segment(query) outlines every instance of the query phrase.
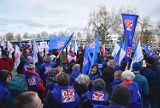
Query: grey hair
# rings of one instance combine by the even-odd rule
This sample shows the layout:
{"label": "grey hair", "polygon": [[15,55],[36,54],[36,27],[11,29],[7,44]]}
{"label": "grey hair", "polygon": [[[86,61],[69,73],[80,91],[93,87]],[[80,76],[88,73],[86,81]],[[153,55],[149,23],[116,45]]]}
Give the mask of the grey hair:
{"label": "grey hair", "polygon": [[79,64],[76,64],[73,66],[73,70],[76,71],[80,72],[80,65]]}
{"label": "grey hair", "polygon": [[86,75],[82,74],[81,75],[80,74],[76,80],[78,84],[85,84],[89,82],[90,82],[90,78]]}
{"label": "grey hair", "polygon": [[101,78],[99,78],[95,80],[94,81],[92,85],[94,86],[92,87],[98,90],[105,90],[105,81]]}

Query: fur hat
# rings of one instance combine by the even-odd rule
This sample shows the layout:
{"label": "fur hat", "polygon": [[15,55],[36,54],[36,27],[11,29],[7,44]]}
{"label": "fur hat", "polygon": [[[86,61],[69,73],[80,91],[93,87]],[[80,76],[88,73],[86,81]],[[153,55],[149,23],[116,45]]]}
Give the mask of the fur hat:
{"label": "fur hat", "polygon": [[135,77],[134,73],[129,70],[125,70],[127,71],[124,71],[121,75],[122,78],[128,80],[133,80]]}

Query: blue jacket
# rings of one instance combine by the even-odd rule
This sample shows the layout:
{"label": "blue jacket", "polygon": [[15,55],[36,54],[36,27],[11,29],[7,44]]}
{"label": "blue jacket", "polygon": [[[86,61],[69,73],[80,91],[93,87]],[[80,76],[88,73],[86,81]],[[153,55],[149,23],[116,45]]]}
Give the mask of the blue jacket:
{"label": "blue jacket", "polygon": [[115,87],[118,87],[116,86],[122,83],[122,80],[120,79],[116,79],[118,80],[114,80],[114,81],[110,83],[110,85],[112,89],[113,91]]}
{"label": "blue jacket", "polygon": [[108,102],[109,101],[108,97],[109,97],[108,93],[104,90],[97,90],[93,88],[92,90],[87,93],[87,97],[89,101],[93,106],[96,105],[102,105]]}
{"label": "blue jacket", "polygon": [[33,62],[26,61],[24,65],[23,71],[23,75],[25,75],[25,71],[27,70],[27,66],[30,64],[33,64]]}
{"label": "blue jacket", "polygon": [[56,68],[56,63],[52,62],[48,63],[45,63],[41,64],[40,68],[39,69],[40,74],[42,79],[43,79],[44,84],[46,84],[46,82],[47,76],[43,74],[45,73],[43,72],[50,70],[52,68]]}
{"label": "blue jacket", "polygon": [[131,94],[130,95],[130,108],[142,108],[142,104],[141,95],[141,89],[136,82],[132,82],[127,84],[127,85],[123,82],[120,84],[126,85],[129,89]]}
{"label": "blue jacket", "polygon": [[0,97],[1,99],[5,99],[8,93],[8,84],[1,81],[0,82]]}
{"label": "blue jacket", "polygon": [[80,99],[73,86],[67,85],[69,86],[59,86],[58,84],[56,85],[55,86],[53,91],[51,91],[53,97],[57,103],[61,106],[63,107],[61,108],[73,108],[79,104]]}
{"label": "blue jacket", "polygon": [[147,79],[142,75],[139,73],[135,73],[135,77],[133,81],[135,82],[140,86],[142,90],[142,94],[143,96],[148,94],[149,90],[148,83]]}
{"label": "blue jacket", "polygon": [[75,80],[81,73],[76,71],[72,71],[72,72],[69,77],[70,82],[73,84],[75,81]]}
{"label": "blue jacket", "polygon": [[94,74],[89,73],[91,74],[89,76],[90,80],[94,81],[95,79],[96,81],[96,79],[101,77],[100,73],[98,72]]}
{"label": "blue jacket", "polygon": [[122,106],[109,106],[99,105],[95,105],[94,108],[126,108]]}

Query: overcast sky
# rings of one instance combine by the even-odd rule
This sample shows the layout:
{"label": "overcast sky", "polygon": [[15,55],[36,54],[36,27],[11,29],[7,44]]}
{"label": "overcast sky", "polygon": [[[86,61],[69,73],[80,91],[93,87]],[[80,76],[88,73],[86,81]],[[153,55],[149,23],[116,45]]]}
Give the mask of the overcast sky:
{"label": "overcast sky", "polygon": [[50,33],[61,31],[66,31],[66,30],[70,32],[83,31],[88,21],[90,10],[98,7],[98,5],[103,4],[109,9],[115,8],[118,9],[122,7],[136,8],[139,15],[140,16],[144,16],[142,17],[149,15],[153,23],[157,22],[160,18],[160,0],[0,0],[0,34],[4,34],[8,32],[21,33],[27,32],[30,33],[36,33],[46,31]]}

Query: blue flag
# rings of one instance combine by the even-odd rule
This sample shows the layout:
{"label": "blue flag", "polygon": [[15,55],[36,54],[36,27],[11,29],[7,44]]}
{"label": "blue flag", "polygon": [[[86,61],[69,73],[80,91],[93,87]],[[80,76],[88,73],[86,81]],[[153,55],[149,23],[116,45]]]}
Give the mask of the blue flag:
{"label": "blue flag", "polygon": [[59,50],[63,50],[68,44],[72,38],[74,33],[71,34],[71,35],[67,37],[62,37],[64,38],[60,37],[54,37],[50,38],[50,43],[49,50],[58,49]]}
{"label": "blue flag", "polygon": [[96,37],[93,41],[89,46],[91,52],[94,53],[95,48],[97,53],[98,52],[99,54],[100,50],[100,47],[98,37],[97,35]]}
{"label": "blue flag", "polygon": [[91,64],[89,60],[89,55],[90,57],[89,53],[90,55],[89,50],[89,48],[87,47],[85,48],[84,57],[82,70],[82,74],[85,74],[89,71],[90,67],[90,63]]}
{"label": "blue flag", "polygon": [[[123,23],[124,29],[124,33],[126,37],[126,46],[127,58],[130,58],[132,54],[132,43],[133,39],[136,26],[138,17],[138,15],[124,14],[122,14]],[[129,59],[126,59],[126,61],[129,61]]]}
{"label": "blue flag", "polygon": [[144,49],[144,50],[147,55],[148,57],[150,53],[148,47],[148,43],[146,43],[146,45]]}

